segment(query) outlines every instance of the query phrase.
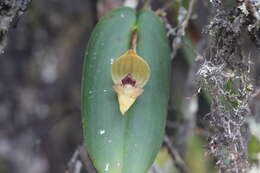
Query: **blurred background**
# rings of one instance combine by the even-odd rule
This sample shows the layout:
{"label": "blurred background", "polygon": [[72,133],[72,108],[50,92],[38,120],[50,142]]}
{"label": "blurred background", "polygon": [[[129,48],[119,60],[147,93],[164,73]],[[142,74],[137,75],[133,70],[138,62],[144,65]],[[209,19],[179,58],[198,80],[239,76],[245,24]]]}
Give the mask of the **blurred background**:
{"label": "blurred background", "polygon": [[[85,48],[92,30],[97,22],[98,18],[112,9],[128,4],[134,5],[134,1],[106,0],[50,0],[40,1],[32,0],[23,15],[14,18],[8,32],[8,42],[0,56],[0,173],[49,173],[94,172],[90,162],[86,155],[85,160],[77,154],[81,145],[83,141],[80,111],[80,98],[81,74]],[[200,52],[202,55],[207,43],[207,35],[203,33],[203,29],[210,21],[212,7],[207,0],[198,0],[195,5],[188,28],[186,36],[172,64],[172,76],[171,99],[169,105],[169,115],[166,129],[167,139],[150,171],[154,173],[170,173],[183,172],[173,161],[167,149],[167,140],[186,164],[190,173],[216,173],[213,161],[207,154],[206,147],[208,133],[205,127],[203,116],[210,111],[210,101],[202,94],[196,95],[197,88],[194,76],[201,60],[196,61]],[[170,0],[157,0],[152,3],[153,10],[162,9],[167,13],[167,20],[173,27],[177,25],[177,21],[181,17],[180,12],[188,8],[189,0],[184,1],[181,6],[173,5]],[[252,128],[256,134],[249,150],[251,160],[255,165],[253,169],[260,172],[257,168],[259,162],[260,142],[259,144],[260,131],[254,120]],[[253,82],[256,88],[260,88],[260,58],[251,57],[254,62],[252,73]],[[252,99],[251,109],[260,122],[260,96],[258,95]],[[80,160],[82,165],[78,166],[78,171],[73,164],[75,160]],[[0,15],[4,15],[4,7],[0,0]],[[25,0],[17,0],[21,2]]]}

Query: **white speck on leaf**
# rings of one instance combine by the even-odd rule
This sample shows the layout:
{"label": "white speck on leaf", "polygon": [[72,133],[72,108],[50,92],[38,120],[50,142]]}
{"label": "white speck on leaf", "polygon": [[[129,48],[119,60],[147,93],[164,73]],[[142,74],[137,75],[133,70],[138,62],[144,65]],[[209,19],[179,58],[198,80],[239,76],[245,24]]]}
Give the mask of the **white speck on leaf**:
{"label": "white speck on leaf", "polygon": [[105,89],[102,91],[106,92],[109,91]]}
{"label": "white speck on leaf", "polygon": [[109,138],[108,143],[112,143],[112,140],[110,139]]}
{"label": "white speck on leaf", "polygon": [[110,164],[108,163],[106,163],[104,171],[106,171],[106,173],[109,169]]}
{"label": "white speck on leaf", "polygon": [[117,162],[117,166],[120,167],[121,165],[121,163],[119,162]]}
{"label": "white speck on leaf", "polygon": [[123,18],[126,16],[122,13],[121,16]]}
{"label": "white speck on leaf", "polygon": [[114,59],[110,59],[110,64],[112,65],[114,61]]}
{"label": "white speck on leaf", "polygon": [[105,130],[100,130],[99,133],[101,135],[105,134]]}

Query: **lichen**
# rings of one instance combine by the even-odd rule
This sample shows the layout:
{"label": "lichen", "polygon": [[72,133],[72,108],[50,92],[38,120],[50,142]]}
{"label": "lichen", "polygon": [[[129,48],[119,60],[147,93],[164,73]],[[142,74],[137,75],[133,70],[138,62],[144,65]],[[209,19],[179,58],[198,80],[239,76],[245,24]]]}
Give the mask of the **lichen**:
{"label": "lichen", "polygon": [[248,18],[238,7],[227,11],[217,9],[215,15],[206,29],[206,32],[209,36],[209,45],[204,58],[204,63],[202,63],[197,73],[198,77],[199,86],[209,95],[212,100],[211,108],[211,112],[205,116],[205,120],[210,132],[208,148],[209,153],[214,156],[216,160],[216,164],[219,168],[221,172],[234,173],[242,173],[246,172],[248,168],[247,155],[248,132],[247,128],[246,119],[250,114],[248,103],[252,88],[251,81],[249,76],[250,70],[249,56],[246,56],[243,47],[244,40],[243,39],[244,35],[243,34],[247,27]]}
{"label": "lichen", "polygon": [[13,23],[18,20],[21,15],[25,12],[31,0],[1,0],[0,5],[0,54],[2,53],[7,43],[7,33],[12,23]]}

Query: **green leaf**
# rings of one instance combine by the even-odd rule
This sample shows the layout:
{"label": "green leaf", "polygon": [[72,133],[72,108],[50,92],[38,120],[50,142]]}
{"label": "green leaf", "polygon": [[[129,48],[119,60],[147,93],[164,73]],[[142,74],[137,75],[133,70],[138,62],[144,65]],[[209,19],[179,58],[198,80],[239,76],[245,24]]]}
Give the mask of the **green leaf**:
{"label": "green leaf", "polygon": [[256,136],[252,135],[249,142],[248,147],[249,153],[259,153],[260,151],[260,142]]}
{"label": "green leaf", "polygon": [[[159,18],[152,11],[146,10],[142,10],[138,12],[129,8],[120,8],[110,13],[99,21],[92,34],[86,52],[82,82],[82,118],[84,133],[84,140],[88,152],[95,166],[99,173],[146,173],[153,162],[160,148],[164,132],[167,110],[169,91],[170,57],[170,51],[164,25]],[[111,73],[111,65],[114,60],[125,53],[130,47],[131,35],[134,28],[138,29],[137,53],[149,64],[151,71],[151,75],[149,81],[144,87],[144,92],[138,98],[128,111],[122,116],[120,112],[116,92],[112,89],[113,83]]]}

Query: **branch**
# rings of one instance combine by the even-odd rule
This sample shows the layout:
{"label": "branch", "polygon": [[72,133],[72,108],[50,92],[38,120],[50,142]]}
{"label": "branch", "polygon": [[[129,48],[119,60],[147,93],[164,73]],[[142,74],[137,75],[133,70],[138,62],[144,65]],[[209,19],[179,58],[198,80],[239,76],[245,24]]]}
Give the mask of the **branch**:
{"label": "branch", "polygon": [[87,153],[85,148],[84,145],[81,145],[79,148],[79,156],[82,162],[83,162],[83,166],[84,166],[88,173],[97,173],[97,171],[93,165],[93,164]]}
{"label": "branch", "polygon": [[87,152],[85,150],[83,145],[80,145],[75,151],[68,164],[68,167],[65,173],[80,173],[82,169],[83,165],[87,172],[92,173],[97,173],[97,172],[92,163],[89,157],[88,156]]}
{"label": "branch", "polygon": [[188,11],[184,11],[184,8],[181,7],[180,9],[178,18],[180,19],[177,26],[178,27],[172,28],[170,24],[167,24],[166,27],[167,27],[169,31],[168,34],[173,36],[175,37],[172,43],[172,50],[173,48],[172,55],[172,59],[174,58],[176,54],[178,49],[180,48],[182,40],[182,38],[185,34],[185,31],[189,23],[189,21],[191,17],[193,10],[194,5],[196,1],[197,0],[190,0],[189,7],[188,6]]}
{"label": "branch", "polygon": [[67,173],[80,173],[82,168],[82,163],[79,159],[78,156],[79,158],[79,149],[80,148],[76,149],[73,155],[68,164],[68,169],[64,172]]}
{"label": "branch", "polygon": [[189,173],[188,169],[185,163],[182,159],[180,155],[176,149],[174,148],[173,147],[171,142],[169,138],[170,137],[165,136],[164,139],[164,143],[165,143],[170,155],[172,158],[176,166],[181,172],[182,173]]}

